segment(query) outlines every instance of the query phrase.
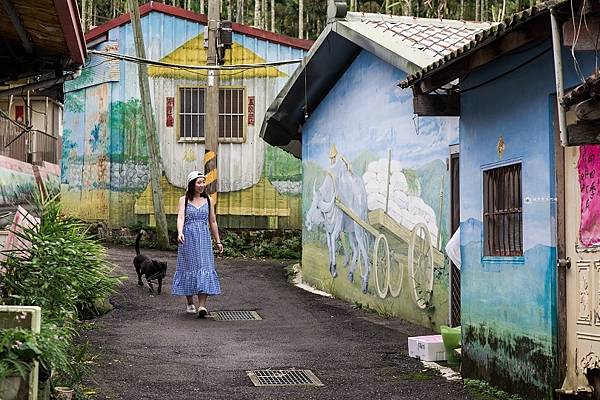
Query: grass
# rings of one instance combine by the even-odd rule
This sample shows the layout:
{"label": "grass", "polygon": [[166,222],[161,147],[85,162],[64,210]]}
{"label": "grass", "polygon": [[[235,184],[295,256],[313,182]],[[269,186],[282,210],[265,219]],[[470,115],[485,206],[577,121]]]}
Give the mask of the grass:
{"label": "grass", "polygon": [[511,395],[505,392],[490,385],[486,382],[478,380],[470,379],[465,379],[464,383],[467,390],[476,400],[523,400],[521,397],[515,394]]}

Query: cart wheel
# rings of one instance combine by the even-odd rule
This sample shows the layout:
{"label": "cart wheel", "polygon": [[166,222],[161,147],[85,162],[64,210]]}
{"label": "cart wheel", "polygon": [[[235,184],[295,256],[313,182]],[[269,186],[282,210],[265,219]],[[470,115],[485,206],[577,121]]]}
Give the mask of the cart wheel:
{"label": "cart wheel", "polygon": [[401,257],[396,253],[392,250],[391,255],[389,286],[389,290],[392,297],[398,297],[401,291],[403,280],[404,265],[401,262]]}
{"label": "cart wheel", "polygon": [[425,309],[433,291],[433,251],[431,241],[431,237],[426,225],[422,223],[417,223],[412,231],[411,240],[409,250],[409,271],[412,284],[414,297],[417,305],[420,309]]}
{"label": "cart wheel", "polygon": [[389,248],[387,240],[383,234],[379,234],[376,239],[374,247],[373,262],[373,268],[375,276],[376,286],[379,297],[383,299],[387,296],[390,279],[390,263]]}

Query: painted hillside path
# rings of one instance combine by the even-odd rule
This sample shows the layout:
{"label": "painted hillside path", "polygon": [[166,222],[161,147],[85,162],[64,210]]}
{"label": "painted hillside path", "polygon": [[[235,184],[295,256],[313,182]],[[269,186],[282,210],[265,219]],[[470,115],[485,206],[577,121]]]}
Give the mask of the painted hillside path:
{"label": "painted hillside path", "polygon": [[[88,383],[97,391],[96,399],[262,399],[412,399],[471,399],[460,382],[450,382],[430,371],[425,371],[421,363],[407,356],[407,337],[431,332],[399,320],[387,320],[361,310],[354,310],[350,304],[308,293],[288,284],[282,262],[217,259],[223,295],[208,301],[209,310],[257,310],[263,321],[220,322],[212,320],[200,320],[184,313],[184,300],[169,295],[175,266],[176,253],[170,252],[148,251],[149,255],[168,262],[169,268],[166,283],[161,296],[151,296],[146,288],[139,288],[131,261],[134,254],[133,248],[111,247],[108,252],[110,260],[120,266],[120,272],[130,277],[111,300],[115,307],[113,311],[93,322],[95,328],[82,333],[82,340],[89,340],[93,348],[100,351],[96,373]],[[246,374],[246,369],[311,369],[323,383],[323,387],[254,387]]]}

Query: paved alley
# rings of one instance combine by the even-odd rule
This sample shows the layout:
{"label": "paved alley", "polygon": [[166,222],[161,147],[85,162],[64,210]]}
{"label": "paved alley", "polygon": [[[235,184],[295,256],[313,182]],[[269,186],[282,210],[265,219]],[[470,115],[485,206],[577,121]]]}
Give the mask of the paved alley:
{"label": "paved alley", "polygon": [[[209,311],[226,310],[256,310],[263,321],[218,322],[211,319],[200,320],[185,313],[185,300],[170,295],[176,255],[172,252],[147,251],[150,256],[169,262],[168,275],[162,295],[152,296],[146,287],[139,288],[132,262],[135,253],[132,248],[110,247],[109,259],[119,266],[119,273],[130,277],[110,300],[116,309],[93,322],[94,329],[84,331],[81,336],[100,352],[96,373],[88,383],[97,393],[97,399],[324,399],[471,399],[460,382],[450,382],[433,372],[425,371],[421,362],[407,357],[407,336],[427,334],[428,330],[397,320],[388,320],[367,312],[353,309],[348,303],[315,295],[297,288],[288,283],[283,263],[272,261],[217,259],[217,267],[223,291],[221,296],[208,300]],[[323,387],[254,387],[245,370],[268,369],[310,369],[323,382]]]}

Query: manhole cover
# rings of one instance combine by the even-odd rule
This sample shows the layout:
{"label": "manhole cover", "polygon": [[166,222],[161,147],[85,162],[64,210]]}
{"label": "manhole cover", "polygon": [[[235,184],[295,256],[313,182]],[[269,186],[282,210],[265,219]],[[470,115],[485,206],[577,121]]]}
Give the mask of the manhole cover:
{"label": "manhole cover", "polygon": [[320,380],[309,370],[252,370],[246,371],[255,386],[323,386]]}
{"label": "manhole cover", "polygon": [[263,320],[258,313],[254,311],[217,311],[209,313],[214,319],[216,321],[230,321],[251,320]]}

